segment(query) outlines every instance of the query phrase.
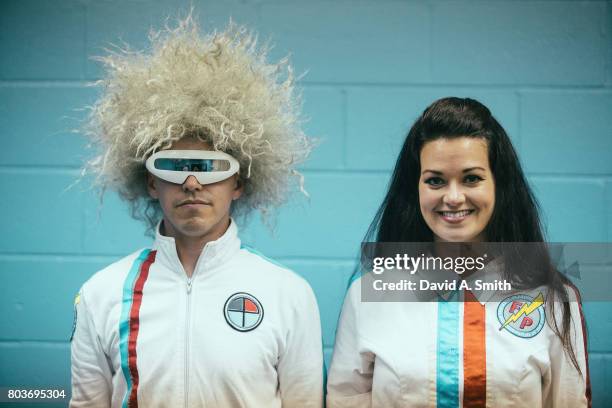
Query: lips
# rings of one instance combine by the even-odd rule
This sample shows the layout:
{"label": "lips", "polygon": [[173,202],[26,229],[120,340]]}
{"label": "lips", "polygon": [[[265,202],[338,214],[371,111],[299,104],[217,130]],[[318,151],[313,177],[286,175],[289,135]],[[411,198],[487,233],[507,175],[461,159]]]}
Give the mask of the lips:
{"label": "lips", "polygon": [[447,222],[452,223],[459,223],[466,219],[470,215],[476,210],[470,209],[465,210],[451,211],[437,211],[441,218]]}
{"label": "lips", "polygon": [[210,203],[202,200],[196,200],[198,199],[194,200],[187,200],[180,202],[177,206],[177,207],[181,207],[185,206],[192,207],[203,205],[210,205]]}

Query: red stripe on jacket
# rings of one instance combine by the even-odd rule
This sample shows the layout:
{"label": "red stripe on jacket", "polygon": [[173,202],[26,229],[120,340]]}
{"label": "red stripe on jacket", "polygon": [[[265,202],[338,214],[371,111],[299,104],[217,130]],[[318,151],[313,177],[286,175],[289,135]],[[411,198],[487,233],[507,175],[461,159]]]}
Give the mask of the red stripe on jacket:
{"label": "red stripe on jacket", "polygon": [[134,285],[133,292],[133,298],[129,316],[128,358],[128,365],[132,381],[132,389],[128,401],[128,407],[138,408],[137,394],[139,382],[139,377],[137,365],[137,353],[136,348],[139,329],[139,313],[142,301],[143,293],[143,289],[149,274],[149,269],[151,265],[155,261],[156,251],[151,251],[146,259],[141,266],[138,277]]}

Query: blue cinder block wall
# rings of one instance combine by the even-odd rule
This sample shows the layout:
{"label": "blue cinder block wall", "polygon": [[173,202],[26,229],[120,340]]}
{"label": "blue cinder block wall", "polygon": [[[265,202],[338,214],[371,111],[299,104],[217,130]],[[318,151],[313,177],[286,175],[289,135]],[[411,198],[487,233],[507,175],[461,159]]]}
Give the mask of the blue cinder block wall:
{"label": "blue cinder block wall", "polygon": [[[299,72],[309,71],[303,80],[308,133],[321,139],[321,145],[304,168],[310,199],[297,196],[279,212],[273,235],[256,217],[242,228],[244,241],[291,267],[309,280],[317,295],[322,317],[326,359],[330,356],[342,298],[362,237],[383,195],[399,148],[412,122],[433,99],[450,95],[475,97],[488,105],[511,136],[544,211],[550,241],[612,241],[612,1],[323,1],[289,2],[267,0],[193,1],[194,6],[206,28],[222,27],[230,18],[257,30],[276,44],[272,54],[276,59],[290,52]],[[73,297],[84,280],[103,266],[149,243],[142,225],[130,219],[125,206],[116,196],[108,195],[101,210],[95,193],[82,184],[70,188],[87,153],[84,140],[74,132],[84,114],[81,108],[94,101],[98,90],[85,86],[100,75],[100,67],[89,57],[101,54],[104,46],[123,40],[137,48],[145,46],[148,29],[189,8],[190,1],[65,0],[61,1],[5,0],[0,3],[0,215],[0,386],[69,386],[69,342]],[[585,305],[590,332],[589,344],[594,406],[612,406],[612,359],[612,304],[591,301]]]}

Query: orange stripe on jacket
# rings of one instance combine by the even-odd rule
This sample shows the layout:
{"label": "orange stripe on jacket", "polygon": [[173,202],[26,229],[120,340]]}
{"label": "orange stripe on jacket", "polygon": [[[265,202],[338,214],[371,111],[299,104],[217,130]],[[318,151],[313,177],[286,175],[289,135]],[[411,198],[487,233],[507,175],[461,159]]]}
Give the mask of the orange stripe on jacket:
{"label": "orange stripe on jacket", "polygon": [[464,374],[464,386],[463,405],[464,408],[477,408],[486,406],[486,351],[485,328],[485,306],[478,302],[471,291],[465,291],[464,313],[463,326],[463,352]]}

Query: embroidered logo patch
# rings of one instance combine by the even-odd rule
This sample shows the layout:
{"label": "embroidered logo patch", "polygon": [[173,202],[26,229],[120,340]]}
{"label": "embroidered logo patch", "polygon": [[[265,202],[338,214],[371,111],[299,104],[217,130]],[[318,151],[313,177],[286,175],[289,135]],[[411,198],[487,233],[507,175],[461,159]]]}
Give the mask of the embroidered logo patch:
{"label": "embroidered logo patch", "polygon": [[252,295],[243,292],[239,292],[230,296],[225,303],[224,308],[224,315],[227,322],[234,329],[241,332],[245,332],[253,330],[259,326],[263,319],[264,311],[260,302]]}
{"label": "embroidered logo patch", "polygon": [[77,322],[77,305],[79,304],[80,300],[80,292],[75,296],[74,303],[74,308],[73,325],[71,334],[69,342],[70,340],[70,343],[73,339],[76,328]]}
{"label": "embroidered logo patch", "polygon": [[542,329],[545,323],[544,298],[541,292],[536,298],[523,294],[512,295],[503,300],[499,305],[497,311],[497,316],[501,325],[499,330],[506,330],[515,335],[522,338],[531,338],[537,335]]}

